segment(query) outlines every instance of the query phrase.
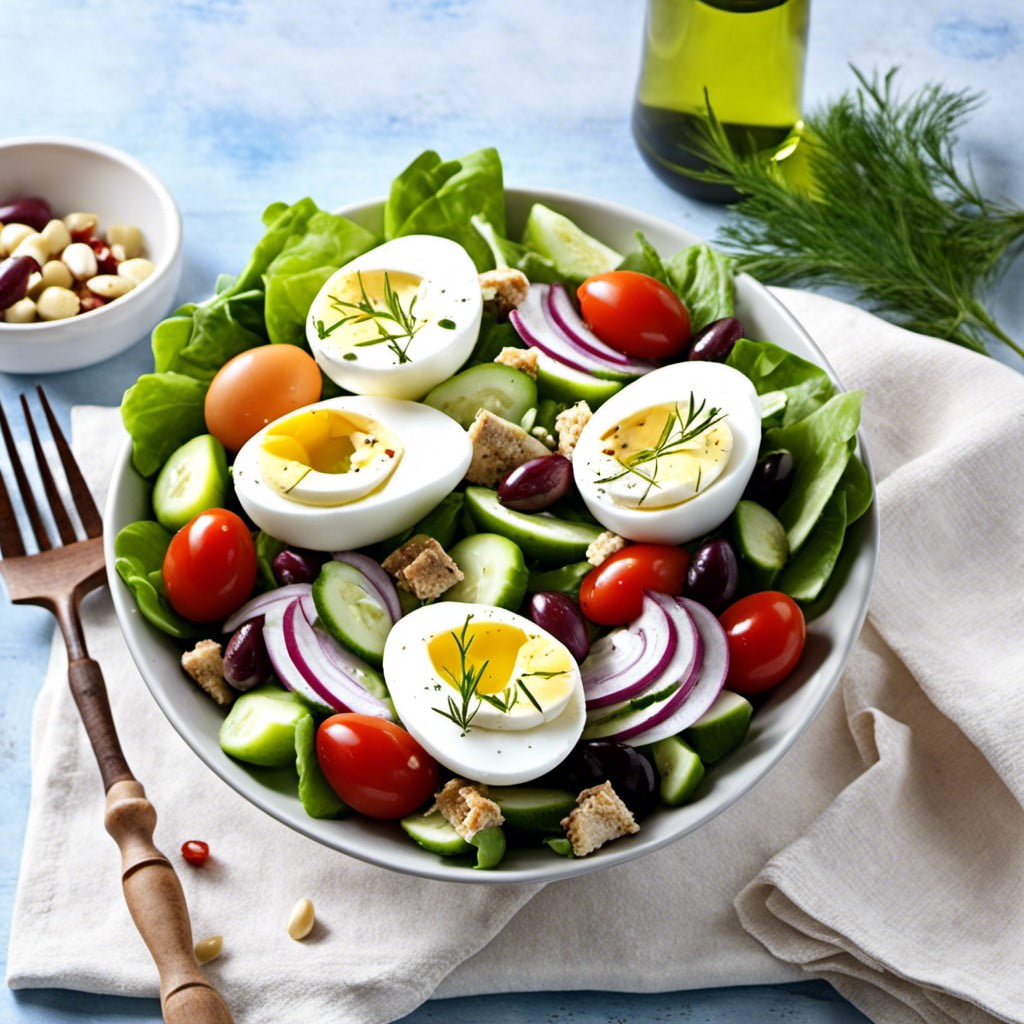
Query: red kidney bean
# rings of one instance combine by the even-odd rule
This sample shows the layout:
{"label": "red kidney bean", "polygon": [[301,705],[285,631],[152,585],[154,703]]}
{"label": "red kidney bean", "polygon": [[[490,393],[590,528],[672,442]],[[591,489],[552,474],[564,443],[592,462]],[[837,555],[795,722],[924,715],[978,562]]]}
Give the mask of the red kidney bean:
{"label": "red kidney bean", "polygon": [[21,223],[33,228],[37,232],[41,231],[52,218],[51,206],[45,200],[37,197],[23,197],[8,200],[0,204],[0,224]]}
{"label": "red kidney bean", "polygon": [[27,293],[29,277],[41,268],[35,258],[25,255],[9,257],[0,263],[0,310],[7,308],[23,298]]}

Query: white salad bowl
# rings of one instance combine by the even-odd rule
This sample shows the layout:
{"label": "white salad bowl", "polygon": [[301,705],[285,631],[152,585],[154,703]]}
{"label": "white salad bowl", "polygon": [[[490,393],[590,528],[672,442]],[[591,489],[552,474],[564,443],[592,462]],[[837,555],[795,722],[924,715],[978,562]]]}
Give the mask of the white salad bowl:
{"label": "white salad bowl", "polygon": [[[328,848],[392,870],[441,880],[499,884],[556,880],[610,867],[662,848],[697,830],[748,792],[785,755],[826,702],[857,639],[866,615],[878,552],[878,516],[874,506],[851,529],[852,556],[844,584],[828,611],[809,623],[805,652],[795,672],[758,705],[748,735],[741,747],[710,768],[693,801],[679,808],[661,808],[642,821],[640,833],[608,844],[587,857],[566,860],[539,844],[537,849],[510,849],[498,870],[486,871],[450,864],[414,844],[394,822],[378,822],[357,816],[339,820],[312,819],[305,813],[293,788],[283,792],[222,752],[217,739],[224,712],[184,676],[179,663],[179,648],[142,618],[127,588],[113,570],[112,540],[122,525],[151,515],[147,486],[130,465],[130,443],[126,438],[113,475],[106,512],[107,558],[115,608],[131,653],[153,697],[179,734],[217,776],[269,815]],[[559,191],[510,189],[506,192],[510,234],[521,228],[531,203],[537,200],[567,215],[591,234],[624,252],[633,248],[637,229],[665,256],[701,240],[681,228],[626,207]],[[838,378],[805,330],[766,288],[747,275],[737,277],[737,312],[751,338],[768,340],[823,367],[840,388]],[[382,203],[377,201],[345,207],[340,212],[377,231],[381,227]],[[858,452],[870,472],[869,458],[861,443]]]}
{"label": "white salad bowl", "polygon": [[78,211],[98,215],[100,236],[113,224],[135,225],[141,229],[145,256],[156,265],[151,275],[126,294],[94,310],[64,319],[26,323],[0,323],[0,371],[35,374],[68,371],[96,364],[117,355],[148,335],[149,331],[171,309],[182,272],[182,229],[180,213],[169,190],[150,169],[128,154],[100,143],[64,137],[13,138],[0,142],[0,201],[35,195],[48,201],[56,218]]}

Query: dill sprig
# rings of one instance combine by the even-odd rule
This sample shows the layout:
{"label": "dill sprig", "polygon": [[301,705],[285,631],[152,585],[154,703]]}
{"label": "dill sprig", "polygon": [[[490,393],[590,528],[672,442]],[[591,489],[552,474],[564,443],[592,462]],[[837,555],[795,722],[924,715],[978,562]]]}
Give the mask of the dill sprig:
{"label": "dill sprig", "polygon": [[[685,420],[677,402],[674,406],[672,412],[668,415],[654,447],[639,449],[624,457],[615,456],[616,461],[623,467],[621,471],[597,480],[596,484],[609,483],[631,474],[645,481],[647,485],[637,504],[642,504],[653,488],[660,488],[661,484],[657,480],[658,460],[684,450],[687,444],[725,418],[725,413],[713,406],[705,413],[706,400],[702,399],[698,406],[691,391]],[[646,473],[643,468],[654,462],[653,468]],[[699,491],[700,480],[698,475],[697,487]]]}
{"label": "dill sprig", "polygon": [[459,653],[459,669],[457,675],[445,666],[444,671],[452,681],[459,694],[458,698],[449,694],[447,701],[447,709],[433,707],[434,711],[449,719],[459,727],[464,735],[468,732],[472,721],[481,706],[483,695],[478,694],[478,686],[489,663],[486,659],[478,666],[471,664],[468,659],[469,650],[474,639],[470,637],[467,641],[467,634],[472,615],[467,615],[460,631],[451,633]]}
{"label": "dill sprig", "polygon": [[403,307],[400,298],[392,286],[389,274],[385,271],[383,277],[384,291],[383,306],[376,306],[366,291],[361,272],[356,271],[360,290],[359,302],[352,302],[331,294],[330,299],[331,308],[342,314],[339,319],[327,327],[322,319],[315,323],[319,339],[324,339],[337,329],[348,324],[372,320],[378,332],[378,337],[356,343],[354,347],[363,347],[386,344],[397,357],[399,364],[412,362],[407,350],[415,335],[425,324],[425,320],[417,321],[414,313],[417,297],[413,296],[407,308]]}
{"label": "dill sprig", "polygon": [[860,86],[806,119],[798,160],[806,157],[810,186],[804,187],[786,181],[785,164],[734,150],[708,102],[707,117],[698,118],[693,150],[710,168],[692,176],[730,185],[740,198],[732,208],[735,215],[720,231],[721,246],[737,258],[741,268],[768,283],[851,287],[870,309],[910,329],[988,354],[988,344],[995,339],[1024,357],[1024,348],[1003,331],[982,300],[1005,269],[1024,239],[1024,210],[1007,201],[993,201],[982,195],[969,164],[962,172],[953,156],[958,131],[980,102],[980,95],[929,84],[902,99],[894,87],[895,68],[869,79],[853,67]]}

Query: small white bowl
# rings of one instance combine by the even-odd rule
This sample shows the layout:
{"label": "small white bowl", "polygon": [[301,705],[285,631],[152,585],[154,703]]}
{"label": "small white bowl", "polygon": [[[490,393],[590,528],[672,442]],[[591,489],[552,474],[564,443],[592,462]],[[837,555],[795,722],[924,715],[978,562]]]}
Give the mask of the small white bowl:
{"label": "small white bowl", "polygon": [[0,371],[19,373],[47,373],[71,370],[101,362],[127,349],[145,335],[171,309],[182,271],[182,234],[180,213],[170,193],[160,180],[134,157],[102,144],[64,137],[14,138],[0,142],[0,201],[26,196],[38,196],[48,201],[56,218],[77,211],[97,213],[101,235],[113,224],[136,224],[142,231],[145,255],[157,266],[153,274],[130,292],[100,308],[63,320],[16,325],[0,321]]}

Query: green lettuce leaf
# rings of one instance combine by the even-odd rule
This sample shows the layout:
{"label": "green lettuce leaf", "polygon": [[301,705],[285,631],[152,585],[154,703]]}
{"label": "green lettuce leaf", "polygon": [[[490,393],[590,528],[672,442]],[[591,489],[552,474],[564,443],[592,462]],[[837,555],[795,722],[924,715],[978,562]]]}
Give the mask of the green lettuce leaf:
{"label": "green lettuce leaf", "polygon": [[132,460],[135,468],[144,478],[154,475],[174,451],[188,440],[206,431],[203,408],[207,384],[190,376],[173,372],[144,374],[125,391],[120,408],[123,424],[133,441]]}
{"label": "green lettuce leaf", "polygon": [[820,367],[772,343],[740,338],[735,344],[726,362],[752,380],[759,396],[779,390],[787,395],[781,425],[788,425],[802,419],[832,397],[837,391],[827,373]]}

